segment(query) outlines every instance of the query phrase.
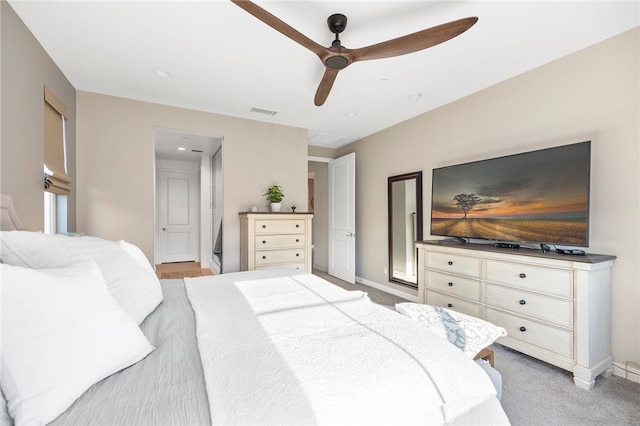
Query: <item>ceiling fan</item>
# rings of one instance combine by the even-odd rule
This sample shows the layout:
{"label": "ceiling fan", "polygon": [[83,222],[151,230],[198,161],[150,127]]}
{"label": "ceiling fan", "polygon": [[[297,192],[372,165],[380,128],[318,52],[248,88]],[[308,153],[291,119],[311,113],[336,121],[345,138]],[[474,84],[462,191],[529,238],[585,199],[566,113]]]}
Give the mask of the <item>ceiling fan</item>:
{"label": "ceiling fan", "polygon": [[323,105],[327,98],[339,71],[356,61],[360,61],[393,57],[415,52],[428,48],[449,40],[463,33],[477,22],[478,17],[469,17],[443,24],[393,39],[365,47],[353,49],[343,47],[338,35],[347,27],[347,17],[342,14],[333,14],[326,20],[330,31],[336,35],[331,47],[325,47],[315,42],[275,16],[248,0],[230,0],[235,4],[284,35],[315,53],[325,66],[325,71],[315,95],[314,103],[317,107]]}

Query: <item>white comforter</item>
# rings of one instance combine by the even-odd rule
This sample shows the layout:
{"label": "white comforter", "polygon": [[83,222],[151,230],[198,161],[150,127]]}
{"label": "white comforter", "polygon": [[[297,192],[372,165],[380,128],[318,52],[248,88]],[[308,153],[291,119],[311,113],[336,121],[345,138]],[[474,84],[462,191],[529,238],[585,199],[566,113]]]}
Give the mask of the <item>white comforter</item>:
{"label": "white comforter", "polygon": [[[185,280],[188,295],[196,316],[197,334],[213,424],[435,424],[455,421],[475,407],[495,398],[495,390],[486,374],[457,348],[433,334],[416,322],[370,301],[365,292],[347,292],[315,276],[306,274],[250,279],[254,275],[241,273]],[[266,276],[283,274],[269,271]]]}

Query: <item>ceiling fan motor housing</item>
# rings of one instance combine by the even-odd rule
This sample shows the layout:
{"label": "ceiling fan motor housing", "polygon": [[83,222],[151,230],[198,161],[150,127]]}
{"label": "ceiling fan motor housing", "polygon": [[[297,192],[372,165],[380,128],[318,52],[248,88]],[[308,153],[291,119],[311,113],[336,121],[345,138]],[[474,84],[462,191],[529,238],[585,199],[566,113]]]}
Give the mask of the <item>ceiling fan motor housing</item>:
{"label": "ceiling fan motor housing", "polygon": [[338,49],[338,55],[327,58],[324,63],[327,68],[338,70],[341,70],[345,68],[349,65],[349,61],[344,57],[340,55],[340,50],[342,46],[338,35],[345,30],[347,23],[347,18],[345,15],[337,13],[328,17],[327,24],[331,32],[335,34],[335,39],[332,43],[332,47]]}
{"label": "ceiling fan motor housing", "polygon": [[325,66],[331,69],[335,69],[339,70],[343,69],[349,64],[347,59],[346,58],[342,56],[336,55],[337,56],[332,56],[328,58],[325,62]]}

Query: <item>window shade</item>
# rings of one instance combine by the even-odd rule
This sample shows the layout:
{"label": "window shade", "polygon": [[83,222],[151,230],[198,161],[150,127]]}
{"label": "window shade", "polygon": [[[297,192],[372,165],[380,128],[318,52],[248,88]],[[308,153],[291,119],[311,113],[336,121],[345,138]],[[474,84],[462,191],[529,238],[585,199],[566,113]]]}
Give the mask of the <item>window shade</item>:
{"label": "window shade", "polygon": [[48,176],[45,181],[45,190],[52,193],[65,195],[70,193],[70,186],[72,181],[66,173],[65,158],[65,146],[64,121],[68,115],[67,110],[63,103],[45,86],[44,91],[44,160],[46,168],[50,170],[53,174]]}

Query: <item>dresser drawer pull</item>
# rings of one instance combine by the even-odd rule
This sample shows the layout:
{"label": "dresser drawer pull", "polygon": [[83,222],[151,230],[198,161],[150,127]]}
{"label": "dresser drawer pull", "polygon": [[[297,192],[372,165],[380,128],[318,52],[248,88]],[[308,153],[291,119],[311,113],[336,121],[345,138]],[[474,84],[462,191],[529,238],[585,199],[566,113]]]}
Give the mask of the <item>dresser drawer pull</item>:
{"label": "dresser drawer pull", "polygon": [[526,278],[526,274],[525,273],[521,273],[520,272],[519,277],[523,279]]}
{"label": "dresser drawer pull", "polygon": [[448,302],[447,307],[452,308],[453,306],[453,304],[449,303]]}
{"label": "dresser drawer pull", "polygon": [[298,224],[296,224],[296,228],[299,228],[301,226]]}
{"label": "dresser drawer pull", "polygon": [[262,256],[262,259],[265,260],[266,260],[267,257],[266,256]]}
{"label": "dresser drawer pull", "polygon": [[298,242],[301,240],[297,239],[294,241]]}
{"label": "dresser drawer pull", "polygon": [[263,240],[262,243],[265,244],[266,244],[266,240]]}
{"label": "dresser drawer pull", "polygon": [[267,227],[264,223],[262,226],[263,229]]}
{"label": "dresser drawer pull", "polygon": [[298,253],[296,253],[296,257],[299,257],[301,255]]}
{"label": "dresser drawer pull", "polygon": [[525,305],[526,303],[527,302],[523,299],[522,298],[519,302],[520,305]]}
{"label": "dresser drawer pull", "polygon": [[448,261],[447,263],[449,266],[453,265],[453,262],[452,261]]}
{"label": "dresser drawer pull", "polygon": [[448,285],[448,286],[452,287],[453,286],[453,282],[449,282]]}
{"label": "dresser drawer pull", "polygon": [[526,331],[526,327],[522,326],[518,329],[522,332],[525,332]]}

